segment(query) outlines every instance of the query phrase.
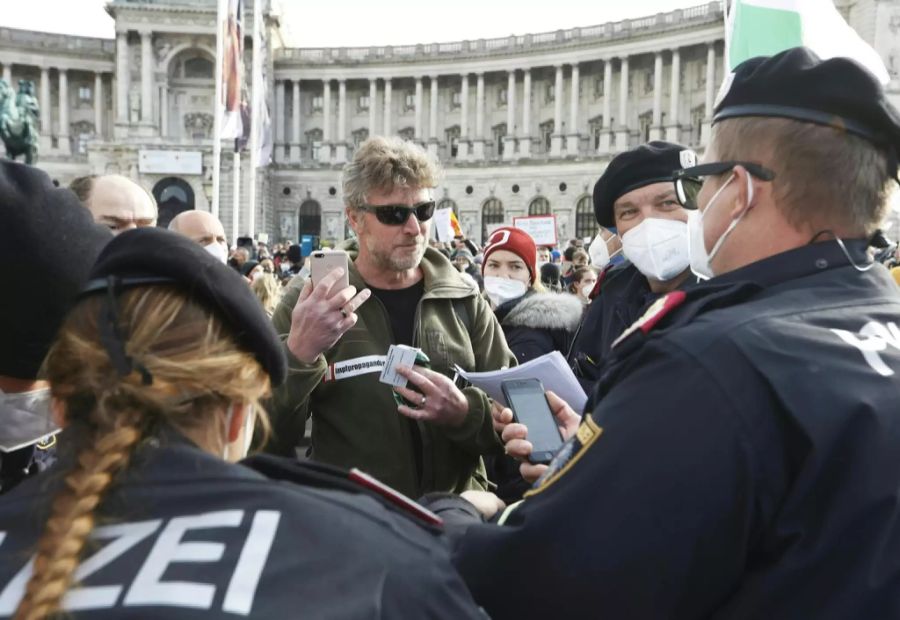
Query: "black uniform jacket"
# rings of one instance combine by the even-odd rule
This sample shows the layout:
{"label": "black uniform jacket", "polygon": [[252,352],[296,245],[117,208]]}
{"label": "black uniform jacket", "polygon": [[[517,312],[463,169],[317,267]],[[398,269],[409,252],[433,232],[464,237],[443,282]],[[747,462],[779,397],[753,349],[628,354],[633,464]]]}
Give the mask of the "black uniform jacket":
{"label": "black uniform jacket", "polygon": [[[505,517],[505,525],[473,524],[457,542],[455,560],[474,596],[494,618],[550,617],[771,619],[900,619],[900,291],[881,265],[862,273],[851,265],[836,242],[829,241],[786,252],[669,296],[614,348],[614,358],[595,394],[596,405],[533,491]],[[866,263],[864,242],[846,243],[857,264]],[[498,583],[524,583],[529,587],[503,588]]]}
{"label": "black uniform jacket", "polygon": [[[422,528],[368,496],[271,480],[244,466],[229,464],[178,437],[139,448],[133,467],[103,504],[104,510],[85,552],[66,602],[74,618],[255,618],[272,620],[294,618],[483,618],[452,566],[444,546],[433,531]],[[29,563],[63,464],[20,485],[0,501],[0,617],[10,617],[21,598],[30,568]]]}

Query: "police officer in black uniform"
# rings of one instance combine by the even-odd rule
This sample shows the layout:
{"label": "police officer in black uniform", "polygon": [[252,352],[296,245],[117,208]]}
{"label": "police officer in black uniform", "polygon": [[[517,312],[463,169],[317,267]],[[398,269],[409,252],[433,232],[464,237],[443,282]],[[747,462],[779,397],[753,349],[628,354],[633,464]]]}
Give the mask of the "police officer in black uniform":
{"label": "police officer in black uniform", "polygon": [[[540,617],[841,619],[900,618],[900,294],[885,268],[868,260],[867,242],[887,212],[887,194],[897,174],[900,117],[874,76],[853,61],[837,58],[823,61],[803,47],[741,63],[715,110],[714,132],[703,164],[680,174],[705,180],[692,217],[692,267],[713,279],[661,298],[623,335],[600,382],[595,409],[577,426],[574,413],[557,400],[551,400],[572,436],[525,501],[502,514],[502,525],[472,525],[457,543],[455,560],[474,596],[494,618]],[[529,587],[498,587],[525,581]]]}
{"label": "police officer in black uniform", "polygon": [[[568,356],[576,375],[588,391],[593,386],[614,342],[625,329],[641,316],[643,310],[660,296],[697,280],[690,274],[686,238],[687,211],[677,202],[671,179],[675,171],[696,163],[696,155],[688,148],[674,143],[652,141],[615,156],[593,188],[593,204],[598,223],[605,228],[616,227],[623,244],[623,253],[628,261],[616,266],[610,264],[600,274],[591,296],[592,300],[583,318]],[[685,188],[696,191],[700,184],[689,179],[685,181]]]}
{"label": "police officer in black uniform", "polygon": [[[363,475],[260,456],[246,467],[232,464],[246,453],[256,420],[265,421],[257,403],[287,374],[278,336],[242,277],[188,239],[163,229],[141,228],[118,235],[100,254],[81,298],[64,323],[45,363],[57,414],[66,419],[58,465],[48,472],[21,484],[0,501],[0,617],[35,619],[57,615],[97,618],[366,618],[383,617],[482,618],[439,540],[439,520],[422,509],[397,510],[364,489],[379,485]],[[401,505],[405,499],[392,494],[391,501]]]}
{"label": "police officer in black uniform", "polygon": [[45,470],[56,461],[56,427],[50,414],[50,393],[46,384],[39,380],[40,367],[56,332],[87,278],[91,266],[102,248],[113,237],[107,228],[95,224],[90,214],[69,189],[54,187],[48,175],[37,168],[0,159],[0,262],[4,267],[0,309],[0,493],[6,493],[23,479]]}

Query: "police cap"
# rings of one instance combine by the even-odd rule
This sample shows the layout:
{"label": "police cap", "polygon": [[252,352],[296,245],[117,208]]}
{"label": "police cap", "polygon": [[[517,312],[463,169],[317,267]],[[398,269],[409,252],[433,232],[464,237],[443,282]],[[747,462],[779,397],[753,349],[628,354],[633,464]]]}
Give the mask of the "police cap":
{"label": "police cap", "polygon": [[896,154],[900,145],[900,113],[887,99],[882,85],[874,75],[855,61],[847,58],[833,58],[823,61],[807,47],[795,47],[773,56],[752,58],[738,65],[723,85],[714,112],[714,123],[730,118],[759,116],[784,118],[824,125],[860,136]]}
{"label": "police cap", "polygon": [[90,269],[104,245],[112,239],[112,233],[106,228],[95,224],[89,211],[83,207],[74,193],[67,189],[55,187],[46,173],[36,168],[7,160],[0,160],[0,264],[4,265],[3,300],[0,304],[0,375],[31,380],[37,378],[39,369],[62,322],[88,277]]}
{"label": "police cap", "polygon": [[114,293],[131,287],[158,284],[174,285],[220,318],[230,329],[240,346],[253,354],[269,375],[273,385],[281,384],[286,374],[286,360],[280,340],[259,302],[244,279],[233,269],[221,263],[200,245],[181,235],[161,228],[146,227],[129,230],[119,235],[106,246],[93,268],[83,294],[107,294],[111,286]]}
{"label": "police cap", "polygon": [[614,157],[593,188],[593,201],[596,218],[600,226],[609,227],[615,226],[613,206],[617,199],[628,192],[654,183],[672,181],[674,173],[683,168],[696,165],[696,154],[687,147],[663,141],[653,141],[633,148]]}

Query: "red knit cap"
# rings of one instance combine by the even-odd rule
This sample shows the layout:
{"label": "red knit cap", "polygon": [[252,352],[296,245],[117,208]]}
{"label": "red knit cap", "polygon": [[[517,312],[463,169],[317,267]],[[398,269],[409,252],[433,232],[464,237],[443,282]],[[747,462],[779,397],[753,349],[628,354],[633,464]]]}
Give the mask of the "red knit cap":
{"label": "red knit cap", "polygon": [[490,236],[484,249],[483,256],[482,273],[490,255],[497,250],[504,250],[512,252],[522,259],[529,271],[531,283],[535,282],[536,272],[536,245],[532,237],[523,230],[512,227],[503,227],[495,230]]}

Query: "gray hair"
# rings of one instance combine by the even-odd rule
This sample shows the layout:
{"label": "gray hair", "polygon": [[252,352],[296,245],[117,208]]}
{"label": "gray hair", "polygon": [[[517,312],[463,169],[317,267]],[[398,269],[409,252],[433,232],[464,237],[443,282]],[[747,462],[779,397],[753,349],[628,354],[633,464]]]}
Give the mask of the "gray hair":
{"label": "gray hair", "polygon": [[891,178],[886,151],[861,137],[826,126],[780,118],[745,117],[725,120],[714,126],[713,138],[717,157],[722,161],[737,160],[760,162],[774,170],[773,193],[778,208],[790,223],[797,228],[805,226],[823,230],[840,227],[868,236],[878,228],[887,214]]}
{"label": "gray hair", "polygon": [[397,137],[374,136],[363,142],[354,155],[353,160],[344,166],[342,174],[342,184],[343,198],[345,205],[351,208],[358,208],[366,204],[368,192],[375,190],[391,192],[397,187],[432,188],[436,186],[441,173],[439,163],[418,145]]}

